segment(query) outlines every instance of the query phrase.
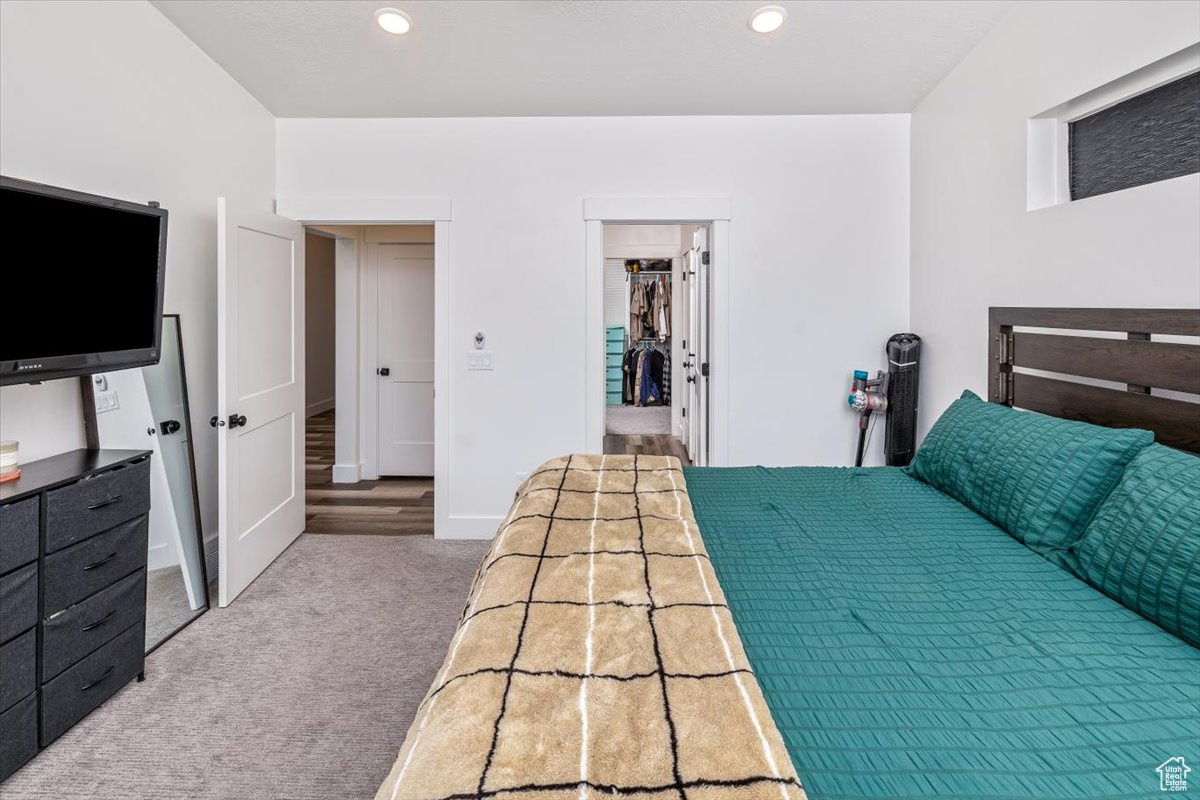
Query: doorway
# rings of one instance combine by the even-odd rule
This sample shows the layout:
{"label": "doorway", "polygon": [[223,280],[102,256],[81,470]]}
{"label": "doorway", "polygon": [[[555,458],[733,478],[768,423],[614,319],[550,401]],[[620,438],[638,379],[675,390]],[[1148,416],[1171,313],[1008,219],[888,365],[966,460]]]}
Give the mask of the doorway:
{"label": "doorway", "polygon": [[[434,527],[434,227],[430,225],[362,225],[358,226],[307,226],[308,241],[323,240],[329,248],[306,248],[309,323],[306,327],[309,386],[322,393],[327,383],[311,375],[313,368],[324,370],[336,400],[323,403],[310,393],[306,431],[306,534],[432,535]],[[328,361],[318,357],[328,344]]]}
{"label": "doorway", "polygon": [[605,395],[603,452],[608,453],[674,455],[690,465],[695,448],[688,449],[687,417],[697,411],[693,396],[688,391],[688,268],[691,262],[684,258],[691,249],[697,225],[616,223],[603,225],[604,276]]}
{"label": "doorway", "polygon": [[[728,197],[593,197],[582,201],[586,238],[585,387],[585,444],[588,452],[604,452],[609,394],[609,334],[605,311],[605,228],[611,226],[675,226],[679,231],[678,249],[680,276],[673,282],[671,298],[675,311],[672,332],[671,404],[679,407],[679,419],[673,419],[667,437],[676,438],[695,466],[730,464],[728,425],[729,392],[728,341],[731,202]],[[684,324],[678,317],[685,305],[695,312]],[[679,387],[694,382],[698,385],[694,394]],[[678,325],[685,324],[690,334],[685,340]],[[636,442],[634,446],[646,452],[646,442]],[[688,228],[692,236],[692,247],[686,242]],[[703,229],[704,236],[698,242],[694,235]],[[616,360],[624,367],[624,352]],[[683,405],[687,406],[685,435]],[[610,440],[610,448],[616,450],[618,442]],[[698,335],[690,335],[694,324]],[[614,388],[622,392],[619,381]]]}

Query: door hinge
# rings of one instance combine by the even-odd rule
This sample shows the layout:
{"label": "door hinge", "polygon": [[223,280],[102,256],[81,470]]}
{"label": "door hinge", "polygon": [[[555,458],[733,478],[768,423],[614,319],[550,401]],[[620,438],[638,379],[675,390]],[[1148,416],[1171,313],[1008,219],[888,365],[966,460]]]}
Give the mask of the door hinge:
{"label": "door hinge", "polygon": [[710,265],[710,251],[706,250],[701,253],[701,263],[706,266]]}
{"label": "door hinge", "polygon": [[700,365],[701,367],[701,375],[707,379],[710,375],[710,366],[708,362],[705,362]]}
{"label": "door hinge", "polygon": [[686,418],[687,414],[687,409],[688,408],[685,407],[681,408],[681,416],[682,418]]}

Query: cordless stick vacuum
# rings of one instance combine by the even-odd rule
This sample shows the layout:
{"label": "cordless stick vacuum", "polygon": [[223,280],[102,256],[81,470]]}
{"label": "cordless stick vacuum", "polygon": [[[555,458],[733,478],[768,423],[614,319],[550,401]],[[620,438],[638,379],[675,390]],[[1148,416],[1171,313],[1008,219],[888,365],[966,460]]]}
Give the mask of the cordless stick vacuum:
{"label": "cordless stick vacuum", "polygon": [[887,466],[907,466],[914,456],[918,398],[921,338],[913,333],[899,333],[889,338],[885,348],[889,366],[887,372],[880,370],[872,380],[864,370],[855,370],[852,389],[848,399],[849,406],[859,413],[859,432],[855,465],[861,467],[872,413],[886,412],[884,455]]}
{"label": "cordless stick vacuum", "polygon": [[875,378],[869,378],[868,372],[861,370],[855,370],[852,388],[847,401],[850,407],[859,413],[859,431],[855,463],[856,468],[862,466],[867,433],[871,416],[876,412],[885,412],[888,407],[888,393],[889,373],[880,370]]}

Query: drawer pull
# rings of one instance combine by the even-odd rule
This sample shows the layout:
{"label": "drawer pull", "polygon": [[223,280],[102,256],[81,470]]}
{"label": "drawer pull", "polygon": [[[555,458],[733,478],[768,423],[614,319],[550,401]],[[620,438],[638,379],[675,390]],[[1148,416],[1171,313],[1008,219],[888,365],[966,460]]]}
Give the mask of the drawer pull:
{"label": "drawer pull", "polygon": [[119,493],[103,501],[87,506],[88,510],[97,510],[113,504],[121,500],[122,495]]}
{"label": "drawer pull", "polygon": [[85,572],[99,567],[116,557],[117,553],[113,552],[106,557],[82,568]]}
{"label": "drawer pull", "polygon": [[87,691],[105,680],[112,674],[114,667],[110,666],[107,670],[94,680],[85,684],[81,687],[81,691]]}
{"label": "drawer pull", "polygon": [[115,615],[115,609],[109,612],[109,613],[99,620],[81,628],[81,632],[86,632],[99,627],[109,621]]}

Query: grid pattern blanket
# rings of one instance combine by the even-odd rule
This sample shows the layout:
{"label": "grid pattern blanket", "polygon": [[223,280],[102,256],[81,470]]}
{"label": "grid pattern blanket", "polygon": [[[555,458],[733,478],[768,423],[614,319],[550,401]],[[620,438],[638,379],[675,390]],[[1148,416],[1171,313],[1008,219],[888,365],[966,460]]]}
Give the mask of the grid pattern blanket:
{"label": "grid pattern blanket", "polygon": [[523,486],[478,571],[450,650],[420,708],[377,800],[583,800],[618,797],[628,800],[804,800],[805,796],[751,670],[695,523],[678,459],[667,456],[574,456],[543,464]]}

